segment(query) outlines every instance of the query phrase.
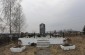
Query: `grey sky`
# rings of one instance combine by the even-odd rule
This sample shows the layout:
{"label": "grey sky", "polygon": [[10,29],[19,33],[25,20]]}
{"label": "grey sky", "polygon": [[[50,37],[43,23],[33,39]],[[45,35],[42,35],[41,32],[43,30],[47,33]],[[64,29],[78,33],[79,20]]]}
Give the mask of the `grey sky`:
{"label": "grey sky", "polygon": [[26,17],[26,21],[25,19],[26,23],[26,26],[25,31],[32,32],[39,32],[39,24],[41,23],[45,23],[46,25],[46,31],[57,30],[57,31],[60,30],[67,29],[71,29],[81,31],[83,27],[85,24],[85,0],[23,0],[21,4],[22,4],[23,10]]}

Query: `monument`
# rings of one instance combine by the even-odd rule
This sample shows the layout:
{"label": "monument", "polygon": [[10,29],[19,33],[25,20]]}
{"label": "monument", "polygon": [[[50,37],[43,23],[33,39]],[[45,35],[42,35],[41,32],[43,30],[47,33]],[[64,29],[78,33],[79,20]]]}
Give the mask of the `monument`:
{"label": "monument", "polygon": [[41,35],[45,35],[45,25],[46,24],[42,23],[40,25],[40,33]]}

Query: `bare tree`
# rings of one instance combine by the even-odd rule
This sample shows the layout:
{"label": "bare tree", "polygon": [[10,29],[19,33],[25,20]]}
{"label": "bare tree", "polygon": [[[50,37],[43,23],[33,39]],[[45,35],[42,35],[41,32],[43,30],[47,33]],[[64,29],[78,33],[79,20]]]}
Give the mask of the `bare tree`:
{"label": "bare tree", "polygon": [[6,27],[1,24],[0,25],[0,31],[3,33],[5,31]]}
{"label": "bare tree", "polygon": [[8,23],[9,31],[10,29],[10,33],[11,35],[11,30],[12,24],[11,26],[12,14],[12,10],[17,0],[1,0],[3,8],[2,12],[4,16],[3,19],[6,20],[4,21]]}
{"label": "bare tree", "polygon": [[16,30],[14,31],[20,33],[21,28],[23,21],[23,17],[24,17],[22,12],[20,2],[22,0],[1,0],[3,7],[3,11],[2,12],[4,16],[3,19],[4,20],[6,21],[6,25],[8,25],[10,32],[11,35],[12,31]]}
{"label": "bare tree", "polygon": [[15,32],[20,33],[24,23],[24,15],[22,11],[21,5],[18,3],[14,8],[13,18],[12,23],[13,27],[15,31]]}

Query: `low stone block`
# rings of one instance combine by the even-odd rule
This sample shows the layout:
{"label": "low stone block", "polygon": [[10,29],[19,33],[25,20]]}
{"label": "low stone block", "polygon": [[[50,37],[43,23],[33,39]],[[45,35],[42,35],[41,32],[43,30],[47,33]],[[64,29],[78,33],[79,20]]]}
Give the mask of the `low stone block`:
{"label": "low stone block", "polygon": [[75,49],[75,45],[67,46],[60,45],[61,49],[66,50],[68,50]]}
{"label": "low stone block", "polygon": [[23,52],[21,51],[25,50],[26,46],[21,46],[23,47],[16,47],[18,48],[12,47],[10,48],[11,52]]}

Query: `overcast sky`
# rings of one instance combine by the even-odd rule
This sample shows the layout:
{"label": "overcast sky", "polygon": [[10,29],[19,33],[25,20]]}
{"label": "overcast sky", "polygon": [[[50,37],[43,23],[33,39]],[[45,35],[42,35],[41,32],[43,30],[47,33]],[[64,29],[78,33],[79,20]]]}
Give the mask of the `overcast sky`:
{"label": "overcast sky", "polygon": [[25,15],[26,19],[25,18],[26,23],[25,27],[26,27],[24,31],[31,32],[39,32],[39,24],[41,23],[45,23],[46,25],[46,31],[58,30],[56,31],[66,29],[71,29],[79,31],[81,31],[83,27],[85,24],[85,0],[23,0],[21,4],[23,9],[23,11]]}

